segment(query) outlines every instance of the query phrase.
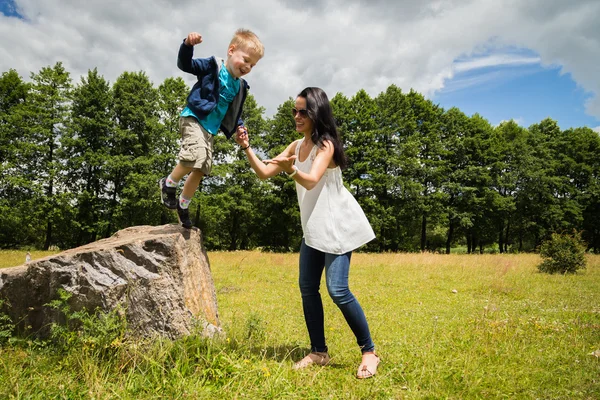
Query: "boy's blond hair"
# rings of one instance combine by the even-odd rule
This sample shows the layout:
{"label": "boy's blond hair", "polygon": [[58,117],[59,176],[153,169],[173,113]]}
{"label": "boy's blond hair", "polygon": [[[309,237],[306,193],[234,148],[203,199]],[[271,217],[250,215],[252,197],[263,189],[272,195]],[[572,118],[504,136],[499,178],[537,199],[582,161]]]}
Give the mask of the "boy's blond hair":
{"label": "boy's blond hair", "polygon": [[246,49],[254,51],[261,59],[264,54],[264,46],[256,34],[249,30],[248,29],[240,28],[235,33],[229,45],[234,45],[237,47],[242,47]]}

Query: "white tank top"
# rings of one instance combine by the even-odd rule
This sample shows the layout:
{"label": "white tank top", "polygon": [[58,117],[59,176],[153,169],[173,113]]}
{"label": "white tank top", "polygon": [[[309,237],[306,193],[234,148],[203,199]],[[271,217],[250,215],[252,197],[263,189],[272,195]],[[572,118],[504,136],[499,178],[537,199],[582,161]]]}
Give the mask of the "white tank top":
{"label": "white tank top", "polygon": [[[333,254],[343,254],[353,250],[374,239],[375,235],[362,209],[356,200],[343,184],[341,170],[339,166],[335,168],[328,168],[316,186],[311,191],[296,182],[296,187],[305,242],[309,246],[320,251]],[[295,164],[299,170],[306,173],[310,172],[318,147],[314,145],[307,159],[302,162],[299,159],[299,150],[304,138],[297,142],[295,153],[296,157]]]}

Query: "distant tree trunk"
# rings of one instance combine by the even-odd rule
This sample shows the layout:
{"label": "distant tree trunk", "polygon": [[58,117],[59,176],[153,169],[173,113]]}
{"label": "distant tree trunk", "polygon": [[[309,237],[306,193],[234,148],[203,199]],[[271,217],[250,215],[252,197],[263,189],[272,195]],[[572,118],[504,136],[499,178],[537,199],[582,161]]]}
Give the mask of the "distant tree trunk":
{"label": "distant tree trunk", "polygon": [[112,198],[110,203],[111,207],[108,214],[108,224],[105,232],[104,237],[107,238],[111,235],[113,227],[113,220],[112,220],[114,212],[114,208],[116,207],[116,190],[114,190]]}
{"label": "distant tree trunk", "polygon": [[44,250],[48,250],[51,244],[52,230],[52,223],[50,220],[47,222],[46,235],[46,240],[44,246]]}
{"label": "distant tree trunk", "polygon": [[422,252],[425,251],[426,245],[426,235],[427,217],[425,213],[424,213],[422,217],[421,234],[421,250]]}
{"label": "distant tree trunk", "polygon": [[[196,213],[195,218],[193,222],[193,225],[199,228],[200,228],[199,224],[200,218],[200,204],[198,204],[196,209]],[[198,186],[197,191],[199,194],[202,190],[202,180],[201,180]]]}
{"label": "distant tree trunk", "polygon": [[195,217],[193,223],[194,226],[198,227],[198,223],[200,220],[200,208],[201,210],[200,204],[198,204],[196,210]]}
{"label": "distant tree trunk", "polygon": [[454,220],[450,220],[449,228],[447,237],[446,246],[446,254],[450,254],[450,250],[453,237],[454,229]]}
{"label": "distant tree trunk", "polygon": [[167,208],[165,207],[163,207],[163,209],[161,213],[160,222],[162,226],[168,222],[168,218],[167,217],[169,212]]}
{"label": "distant tree trunk", "polygon": [[400,245],[403,241],[402,239],[403,235],[399,233],[402,232],[400,220],[399,218],[396,218],[396,235],[394,235],[394,240],[392,246],[392,251],[396,252],[399,251]]}
{"label": "distant tree trunk", "polygon": [[111,197],[110,206],[108,213],[108,223],[106,231],[104,237],[107,238],[112,235],[113,223],[112,217],[113,219],[114,212],[117,206],[117,199],[119,187],[119,182],[121,182],[121,173],[117,170],[114,177],[113,182],[114,186]]}
{"label": "distant tree trunk", "polygon": [[499,252],[502,253],[504,252],[504,221],[502,220],[500,221],[499,232],[498,240],[499,242],[498,244],[499,248]]}
{"label": "distant tree trunk", "polygon": [[519,245],[518,249],[519,253],[521,253],[523,249],[523,230],[519,230],[519,236],[518,234],[519,240]]}
{"label": "distant tree trunk", "polygon": [[241,250],[247,250],[249,246],[249,235],[242,235],[242,236],[239,248]]}
{"label": "distant tree trunk", "polygon": [[[51,207],[51,212],[46,214],[47,219],[46,236],[44,250],[48,250],[52,243],[52,217],[50,216],[54,214],[54,206],[55,202],[53,196],[53,188],[54,184],[52,175],[50,175],[48,183],[48,187],[46,193],[47,199]],[[52,141],[50,141],[49,150],[49,162],[52,163],[54,158],[53,155],[54,146]]]}
{"label": "distant tree trunk", "polygon": [[505,247],[504,249],[505,253],[508,253],[509,240],[510,226],[510,221],[508,221],[507,224],[505,232],[504,247]]}
{"label": "distant tree trunk", "polygon": [[472,234],[469,230],[466,234],[467,248],[467,254],[471,254],[472,248]]}
{"label": "distant tree trunk", "polygon": [[233,221],[230,230],[230,242],[229,251],[233,251],[237,250],[237,243],[238,239],[237,234],[239,230],[238,227],[238,219],[239,219],[237,214],[236,212],[233,216]]}

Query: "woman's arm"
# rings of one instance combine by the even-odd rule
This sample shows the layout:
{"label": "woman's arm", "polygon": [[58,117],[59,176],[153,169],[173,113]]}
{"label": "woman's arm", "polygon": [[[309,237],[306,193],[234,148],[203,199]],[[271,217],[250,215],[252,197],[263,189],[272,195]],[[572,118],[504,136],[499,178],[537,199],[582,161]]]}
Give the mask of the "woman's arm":
{"label": "woman's arm", "polygon": [[[242,147],[250,163],[251,168],[255,171],[258,177],[262,180],[264,180],[276,175],[283,171],[282,167],[274,163],[270,163],[266,164],[258,158],[249,145],[249,138],[246,130],[243,126],[239,126],[234,140]],[[296,145],[298,141],[293,141],[277,158],[281,157],[287,159],[291,158],[293,162]]]}

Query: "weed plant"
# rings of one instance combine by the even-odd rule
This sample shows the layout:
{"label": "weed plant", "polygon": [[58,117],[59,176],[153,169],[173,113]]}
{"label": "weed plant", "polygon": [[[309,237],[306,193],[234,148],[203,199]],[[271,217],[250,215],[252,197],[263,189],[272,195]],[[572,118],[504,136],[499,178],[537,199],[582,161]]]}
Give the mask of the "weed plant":
{"label": "weed plant", "polygon": [[539,272],[554,273],[574,273],[586,267],[585,250],[586,246],[581,237],[581,233],[565,234],[553,233],[550,239],[544,242],[540,249],[540,254],[544,260],[538,267]]}

